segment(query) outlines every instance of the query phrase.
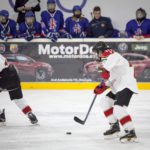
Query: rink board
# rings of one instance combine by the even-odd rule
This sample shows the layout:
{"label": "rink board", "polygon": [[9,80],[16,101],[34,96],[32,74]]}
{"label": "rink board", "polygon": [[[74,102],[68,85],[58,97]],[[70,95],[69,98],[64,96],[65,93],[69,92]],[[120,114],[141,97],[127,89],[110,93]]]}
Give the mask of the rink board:
{"label": "rink board", "polygon": [[[35,89],[40,89],[47,90],[45,89],[54,90],[88,90],[92,89],[98,84],[100,83],[97,82],[91,82],[93,83],[87,82],[74,82],[76,83],[70,82],[48,82],[50,83],[44,82],[41,83],[37,82],[38,83],[34,82],[22,82],[21,84],[23,89],[30,89],[28,90]],[[138,88],[141,90],[150,90],[150,83],[138,83]]]}

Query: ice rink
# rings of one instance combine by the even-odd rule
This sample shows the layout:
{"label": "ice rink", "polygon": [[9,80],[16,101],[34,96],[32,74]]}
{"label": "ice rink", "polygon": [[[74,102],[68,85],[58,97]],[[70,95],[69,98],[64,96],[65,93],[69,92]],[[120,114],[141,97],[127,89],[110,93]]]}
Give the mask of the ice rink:
{"label": "ice rink", "polygon": [[[109,128],[107,120],[105,119],[102,111],[99,105],[100,99],[101,101],[101,96],[98,97],[94,106],[91,114],[85,126],[76,123],[72,120],[75,115],[81,117],[79,118],[84,118],[88,108],[92,100],[93,96],[93,92],[89,90],[75,91],[53,91],[49,90],[45,91],[40,90],[28,91],[24,90],[24,96],[32,107],[39,120],[40,125],[36,126],[31,125],[27,118],[20,111],[13,102],[10,101],[7,92],[0,93],[0,108],[6,108],[7,125],[3,127],[0,127],[0,150],[128,150],[126,149],[135,150],[148,150],[150,147],[150,91],[140,91],[138,95],[133,96],[130,106],[128,110],[132,116],[135,125],[138,138],[138,143],[121,144],[118,139],[108,140],[104,140],[103,135],[104,131]],[[66,135],[67,131],[72,132],[72,135]]]}

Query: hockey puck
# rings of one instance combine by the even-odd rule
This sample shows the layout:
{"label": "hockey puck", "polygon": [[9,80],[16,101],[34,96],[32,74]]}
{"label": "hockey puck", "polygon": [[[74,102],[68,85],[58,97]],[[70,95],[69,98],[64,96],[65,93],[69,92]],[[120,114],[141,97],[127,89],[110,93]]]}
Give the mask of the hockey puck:
{"label": "hockey puck", "polygon": [[69,132],[66,132],[67,135],[71,135],[73,133]]}

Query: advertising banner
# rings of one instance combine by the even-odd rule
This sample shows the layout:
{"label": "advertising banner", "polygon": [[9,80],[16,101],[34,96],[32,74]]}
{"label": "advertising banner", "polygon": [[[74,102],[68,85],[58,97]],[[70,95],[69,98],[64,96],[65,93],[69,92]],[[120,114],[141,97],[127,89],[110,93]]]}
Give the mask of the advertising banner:
{"label": "advertising banner", "polygon": [[[63,40],[56,43],[46,42],[15,42],[17,41],[10,42],[0,42],[0,53],[7,58],[8,62],[15,65],[21,78],[21,81],[30,82],[89,82],[93,82],[101,80],[98,73],[98,63],[94,60],[96,60],[96,56],[92,52],[92,48],[96,41],[92,40],[93,41],[87,40],[88,41],[79,40],[71,41],[73,42],[67,41],[63,42]],[[134,67],[135,71],[135,76],[139,82],[150,82],[150,42],[136,42],[112,41],[107,43],[129,61],[130,64]]]}

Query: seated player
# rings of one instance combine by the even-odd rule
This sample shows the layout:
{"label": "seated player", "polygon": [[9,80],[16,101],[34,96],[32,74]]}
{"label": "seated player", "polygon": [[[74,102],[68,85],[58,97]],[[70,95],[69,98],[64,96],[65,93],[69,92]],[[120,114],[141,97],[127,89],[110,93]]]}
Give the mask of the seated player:
{"label": "seated player", "polygon": [[41,24],[35,20],[35,16],[33,12],[31,11],[30,11],[26,13],[25,16],[25,22],[24,22],[19,25],[19,33],[18,37],[24,37],[27,41],[31,41],[32,39],[41,37]]}
{"label": "seated player", "polygon": [[47,3],[47,10],[43,11],[41,14],[42,31],[42,35],[43,37],[51,39],[54,42],[56,42],[58,38],[62,37],[67,38],[71,38],[70,34],[65,31],[63,25],[64,27],[64,18],[62,12],[58,10],[56,10],[56,1],[54,0],[48,0]]}
{"label": "seated player", "polygon": [[[32,112],[32,110],[30,106],[28,105],[26,101],[23,97],[22,91],[20,83],[20,80],[16,70],[14,66],[8,64],[6,59],[1,55],[0,56],[0,91],[7,90],[9,94],[11,100],[21,109],[24,114],[28,117],[32,124],[36,124],[38,121],[36,117]],[[0,124],[1,124],[5,123],[5,114],[4,109],[0,111]]]}
{"label": "seated player", "polygon": [[1,10],[0,13],[0,39],[5,40],[9,39],[14,38],[17,36],[16,26],[16,22],[14,20],[10,19],[9,18],[9,12],[6,10]]}
{"label": "seated player", "polygon": [[95,6],[97,7],[94,7],[93,12],[93,18],[89,25],[89,29],[88,33],[90,37],[106,38],[115,37],[117,37],[117,35],[113,35],[116,33],[113,33],[117,30],[114,31],[113,26],[111,22],[111,19],[107,17],[102,16],[101,13],[101,8],[99,6]]}
{"label": "seated player", "polygon": [[126,26],[126,30],[125,30],[127,33],[128,37],[138,39],[136,40],[140,40],[146,38],[150,38],[150,19],[147,19],[146,16],[146,11],[144,9],[140,8],[138,10],[137,8],[136,15],[136,19],[134,19],[128,22]]}
{"label": "seated player", "polygon": [[127,109],[128,106],[132,96],[134,93],[138,93],[136,80],[134,77],[134,70],[129,64],[127,60],[118,53],[113,50],[110,48],[103,42],[98,42],[93,48],[93,53],[94,51],[97,55],[101,65],[100,69],[99,67],[100,73],[100,77],[104,79],[104,82],[102,86],[97,86],[94,91],[95,94],[99,94],[103,93],[109,86],[112,90],[108,93],[100,100],[101,106],[104,112],[104,114],[108,120],[110,125],[110,129],[105,132],[104,135],[107,138],[113,137],[117,137],[119,132],[120,132],[120,128],[119,123],[121,124],[125,132],[125,135],[121,136],[120,139],[121,142],[134,141],[135,141],[137,137],[135,131],[131,116],[128,114]]}
{"label": "seated player", "polygon": [[69,34],[70,33],[73,38],[85,38],[87,35],[88,27],[89,23],[88,19],[82,16],[82,11],[80,6],[74,6],[73,9],[73,16],[67,18],[65,22],[66,30]]}

